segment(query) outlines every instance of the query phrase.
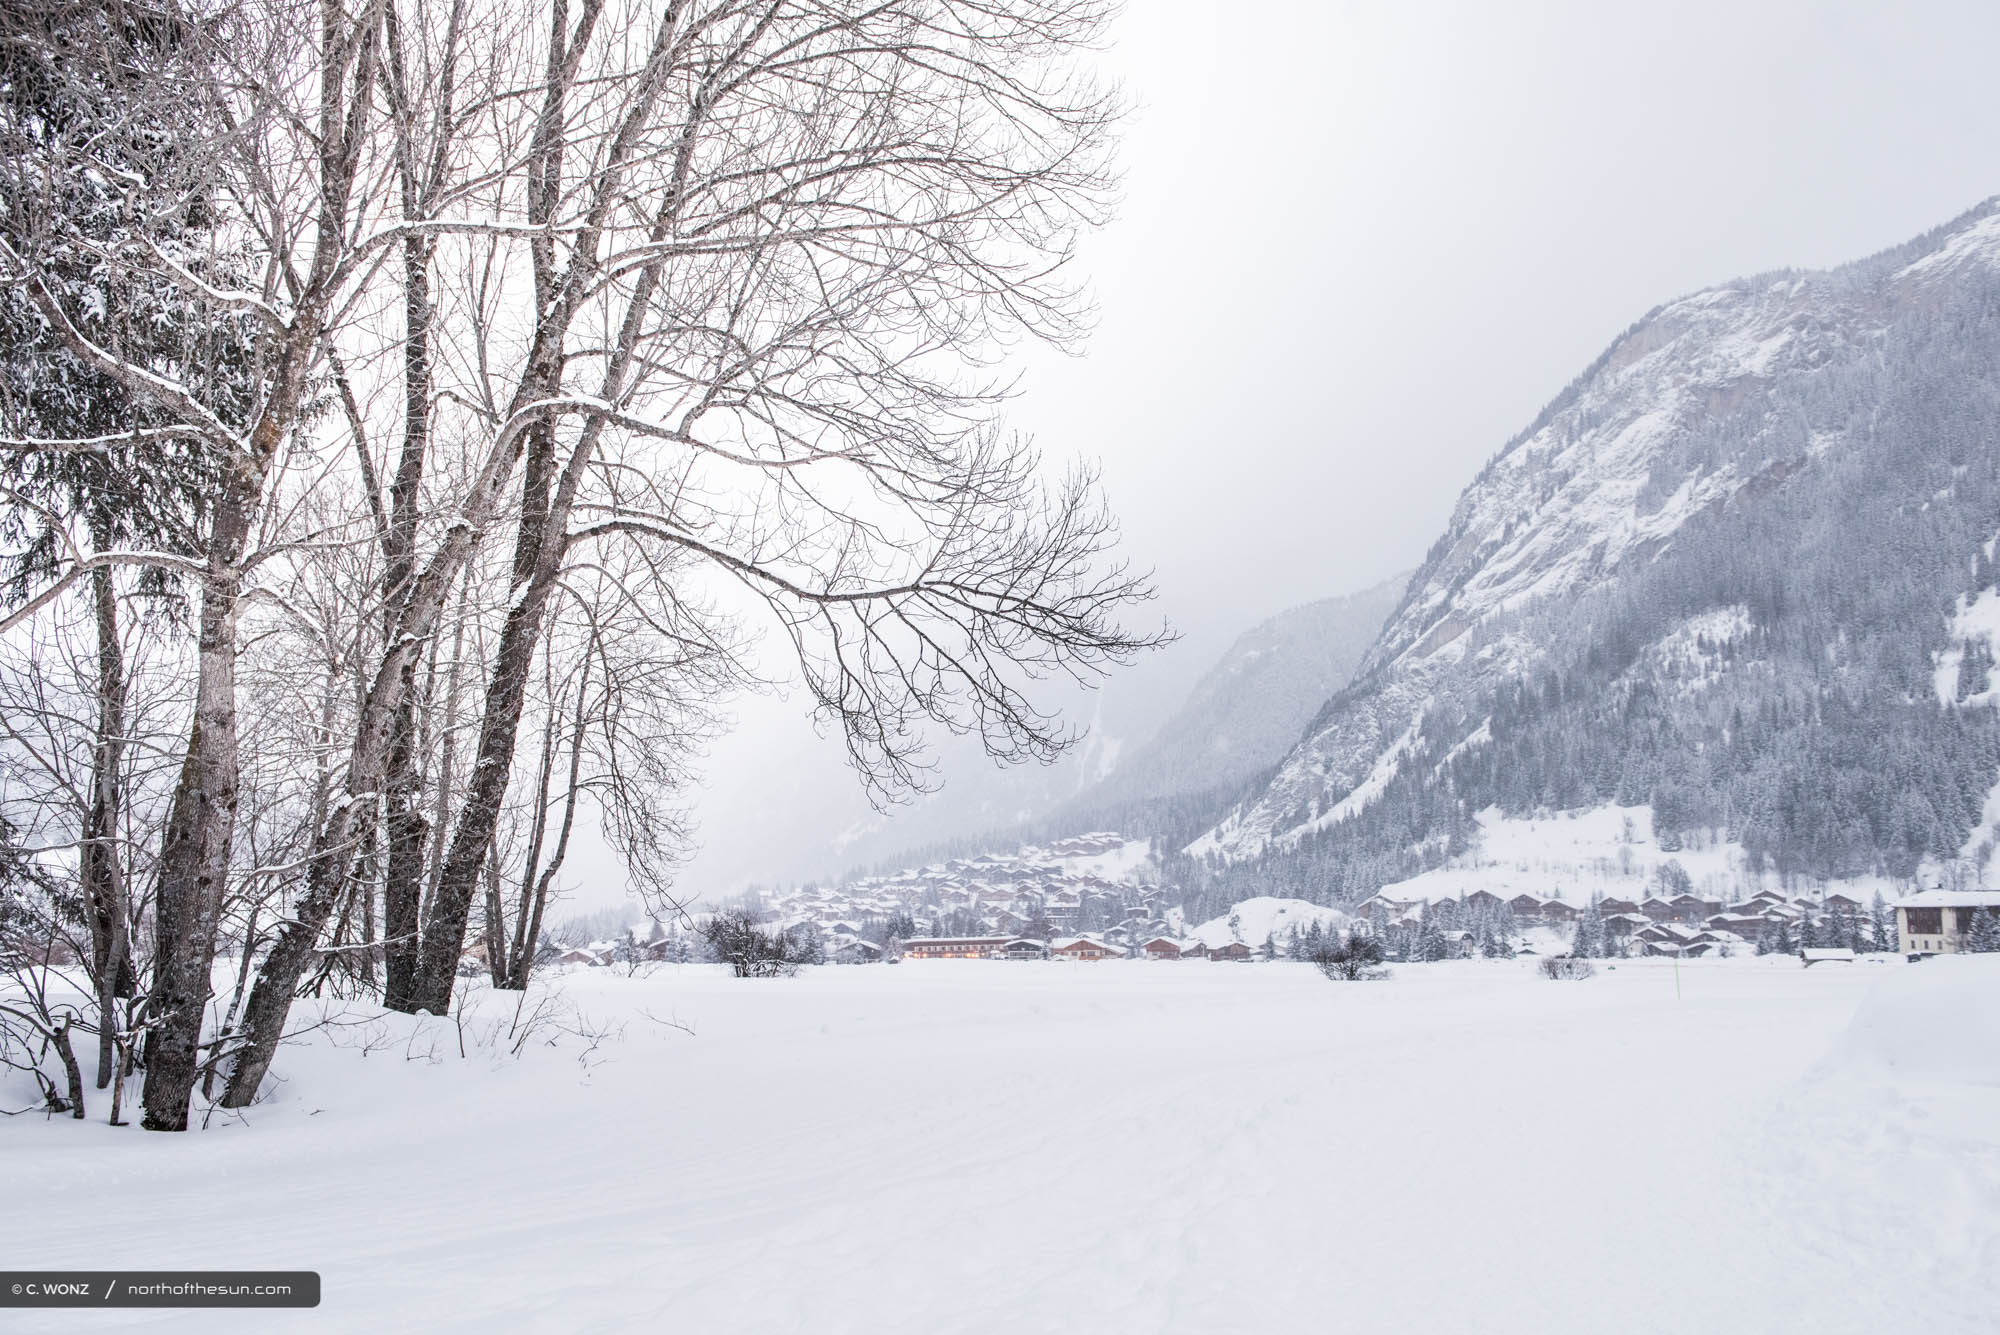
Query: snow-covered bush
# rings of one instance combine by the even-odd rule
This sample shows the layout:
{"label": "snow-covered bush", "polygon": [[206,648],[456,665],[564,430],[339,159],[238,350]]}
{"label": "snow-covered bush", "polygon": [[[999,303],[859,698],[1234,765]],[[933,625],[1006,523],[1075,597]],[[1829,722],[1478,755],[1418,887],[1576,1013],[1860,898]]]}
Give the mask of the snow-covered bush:
{"label": "snow-covered bush", "polygon": [[1573,956],[1559,955],[1543,958],[1539,969],[1544,977],[1557,980],[1578,980],[1593,977],[1596,971],[1590,959]]}

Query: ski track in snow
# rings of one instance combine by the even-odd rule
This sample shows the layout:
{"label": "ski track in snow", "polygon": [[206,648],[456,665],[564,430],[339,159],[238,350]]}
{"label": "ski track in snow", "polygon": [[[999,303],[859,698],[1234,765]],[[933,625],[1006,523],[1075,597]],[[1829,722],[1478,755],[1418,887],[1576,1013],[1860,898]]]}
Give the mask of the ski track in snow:
{"label": "ski track in snow", "polygon": [[[585,1331],[818,1332],[1751,1331],[1877,1332],[1911,1328],[1905,1259],[1944,1248],[1923,1306],[1926,1331],[1980,1330],[2000,1291],[2000,1125],[1989,1087],[1953,1084],[1946,1052],[1904,1089],[1894,1068],[1838,1057],[1862,997],[1944,975],[1888,963],[1801,969],[1788,960],[1693,961],[1675,974],[1670,961],[1627,961],[1585,983],[1548,983],[1528,960],[1399,967],[1390,983],[1338,985],[1296,965],[935,963],[814,970],[795,980],[737,981],[704,966],[665,968],[645,979],[572,971],[561,985],[585,1014],[629,1022],[587,1070],[571,1046],[460,1062],[449,1022],[390,1020],[396,1041],[367,1055],[315,1040],[280,1056],[288,1083],[244,1123],[175,1139],[68,1122],[11,1121],[0,1134],[10,1194],[0,1244],[12,1265],[317,1268],[326,1297],[316,1313],[9,1312],[9,1329]],[[1925,1098],[1975,1109],[1935,1137],[1909,1103]],[[1979,1005],[2000,1014],[2000,961],[1971,961]],[[1960,1168],[1937,1213],[1903,1179],[1914,1162],[1931,1183]],[[1867,1254],[1875,1211],[1899,1231],[1887,1262]],[[109,1229],[85,1202],[109,1204],[140,1226]],[[644,1012],[693,1023],[694,1037],[653,1025]],[[441,1061],[407,1060],[438,1037]]]}

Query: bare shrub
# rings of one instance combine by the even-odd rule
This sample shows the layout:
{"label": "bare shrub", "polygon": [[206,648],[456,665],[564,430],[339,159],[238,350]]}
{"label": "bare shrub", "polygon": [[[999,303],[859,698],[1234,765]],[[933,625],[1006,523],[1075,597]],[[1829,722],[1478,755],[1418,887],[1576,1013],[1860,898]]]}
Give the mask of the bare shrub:
{"label": "bare shrub", "polygon": [[1354,932],[1337,943],[1324,945],[1314,950],[1308,957],[1328,978],[1338,981],[1374,981],[1388,979],[1389,971],[1381,966],[1384,956],[1383,946],[1372,936]]}
{"label": "bare shrub", "polygon": [[1556,980],[1579,980],[1594,977],[1596,969],[1590,960],[1573,956],[1560,955],[1543,958],[1539,969],[1544,977]]}
{"label": "bare shrub", "polygon": [[744,911],[719,913],[702,928],[703,938],[716,959],[731,966],[736,977],[791,977],[804,964],[821,962],[816,956],[817,943],[807,941],[792,933],[768,931]]}

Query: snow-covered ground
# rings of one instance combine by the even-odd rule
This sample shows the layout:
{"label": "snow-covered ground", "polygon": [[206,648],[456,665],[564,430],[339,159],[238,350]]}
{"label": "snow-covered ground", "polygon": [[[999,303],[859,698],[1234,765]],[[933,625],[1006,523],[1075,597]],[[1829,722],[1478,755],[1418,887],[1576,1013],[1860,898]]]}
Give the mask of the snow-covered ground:
{"label": "snow-covered ground", "polygon": [[559,978],[570,1006],[624,1033],[596,1047],[550,1028],[508,1057],[501,997],[479,998],[461,1059],[456,1025],[400,1018],[317,1034],[282,1057],[283,1088],[241,1122],[178,1138],[26,1117],[0,1125],[0,1251],[11,1265],[313,1268],[325,1277],[316,1313],[9,1312],[9,1329],[838,1332],[1523,1332],[1991,1330],[2000,1277],[2000,958],[1800,967],[1791,960],[1626,961],[1586,982],[1545,982],[1527,960],[1402,966],[1388,983],[1332,984],[1302,964],[945,962],[812,970],[793,980],[739,981],[698,965],[632,978],[592,969]]}

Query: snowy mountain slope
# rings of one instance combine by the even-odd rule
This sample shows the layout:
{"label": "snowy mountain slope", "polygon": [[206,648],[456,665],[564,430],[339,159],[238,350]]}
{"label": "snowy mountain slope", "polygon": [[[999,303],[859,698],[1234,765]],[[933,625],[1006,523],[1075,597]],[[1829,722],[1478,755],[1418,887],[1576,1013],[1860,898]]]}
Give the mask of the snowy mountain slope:
{"label": "snowy mountain slope", "polygon": [[[1814,822],[1843,821],[1861,831],[1809,872],[1909,874],[1919,858],[1956,850],[1980,812],[1996,763],[1979,589],[1993,583],[1989,539],[2000,520],[2000,207],[1992,201],[1919,240],[1833,271],[1781,273],[1732,282],[1661,306],[1629,329],[1478,475],[1348,687],[1331,698],[1267,785],[1187,850],[1227,864],[1292,859],[1291,885],[1340,898],[1365,887],[1330,861],[1368,862],[1378,883],[1438,865],[1480,831],[1470,811],[1653,801],[1668,833],[1706,825],[1742,833],[1753,858],[1810,842]],[[1814,748],[1852,743],[1823,768],[1862,776],[1796,795],[1792,810],[1752,811],[1756,792],[1818,782],[1804,767]],[[1904,762],[1914,766],[1915,803],[1885,785]],[[1869,761],[1857,748],[1887,733],[1890,751]],[[1943,715],[1935,705],[1948,666],[1954,690]],[[1978,689],[1956,690],[1969,651]],[[1871,716],[1843,734],[1849,710]]]}
{"label": "snowy mountain slope", "polygon": [[871,812],[834,840],[835,851],[851,865],[871,865],[880,870],[978,851],[1011,850],[1019,843],[1112,826],[1130,835],[1170,835],[1176,847],[1212,815],[1216,806],[1286,755],[1329,694],[1346,684],[1408,582],[1406,573],[1367,589],[1291,608],[1242,633],[1189,689],[1133,700],[1121,683],[1082,700],[1092,707],[1082,749],[1054,766],[998,771],[974,755],[977,743],[962,743],[941,791],[890,817]]}
{"label": "snowy mountain slope", "polygon": [[1083,803],[1101,803],[1211,790],[1244,781],[1284,757],[1327,697],[1346,684],[1399,600],[1410,578],[1407,572],[1361,592],[1329,598],[1288,610],[1243,633],[1195,685],[1184,702],[1147,742],[1123,755],[1101,784],[1083,796]]}

